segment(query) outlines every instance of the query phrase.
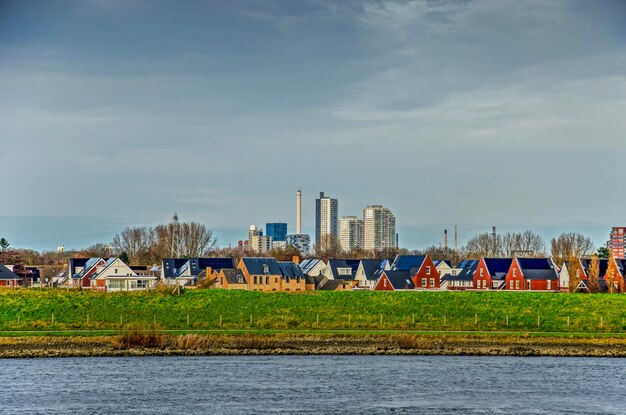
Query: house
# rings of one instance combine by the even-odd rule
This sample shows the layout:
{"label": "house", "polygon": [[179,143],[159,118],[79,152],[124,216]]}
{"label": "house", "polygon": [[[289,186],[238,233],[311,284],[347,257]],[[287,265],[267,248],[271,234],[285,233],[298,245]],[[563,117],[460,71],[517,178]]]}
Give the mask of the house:
{"label": "house", "polygon": [[138,274],[119,258],[109,258],[104,264],[96,266],[96,272],[91,275],[90,286],[92,290],[99,291],[129,291],[148,290],[153,288],[157,277],[147,274]]}
{"label": "house", "polygon": [[323,260],[319,259],[307,259],[300,262],[300,267],[305,274],[312,277],[316,277],[324,274],[326,268],[326,264]]}
{"label": "house", "polygon": [[360,260],[356,259],[329,259],[325,270],[324,275],[329,279],[340,279],[346,281],[355,281],[356,273],[360,263]]}
{"label": "house", "polygon": [[410,271],[402,270],[382,270],[381,275],[374,287],[374,291],[388,291],[411,290],[415,288],[413,280]]}
{"label": "house", "polygon": [[[138,275],[126,264],[118,258],[69,258],[69,264],[68,275],[71,276],[71,286],[98,291],[126,291],[145,290],[153,288],[156,278],[151,275]],[[65,278],[64,272],[57,276],[57,282]]]}
{"label": "house", "polygon": [[478,265],[479,260],[465,260],[460,264],[460,268],[455,270],[454,274],[450,273],[441,277],[441,288],[444,289],[454,291],[462,291],[473,288],[473,280],[476,269]]}
{"label": "house", "polygon": [[240,269],[234,268],[223,268],[218,272],[216,280],[216,287],[218,288],[240,290],[248,290],[248,284],[243,273]]}
{"label": "house", "polygon": [[486,258],[484,257],[477,261],[476,269],[473,275],[473,288],[479,290],[496,290],[503,289],[506,282],[506,277],[514,258]]}
{"label": "house", "polygon": [[20,285],[23,280],[22,277],[20,277],[11,270],[4,265],[0,263],[0,287],[16,288]]}
{"label": "house", "polygon": [[412,278],[413,284],[416,289],[440,289],[440,278],[435,265],[429,255],[397,255],[391,266],[391,271],[408,271]]}
{"label": "house", "polygon": [[[612,260],[608,260],[606,271],[603,270],[601,260],[598,260],[600,270],[599,287],[600,291],[609,291],[609,284],[613,284],[612,292],[624,292],[625,286],[626,264],[626,260],[614,258]],[[592,260],[586,260],[590,264]],[[588,273],[588,267],[587,269],[587,275]]]}
{"label": "house", "polygon": [[167,285],[175,284],[183,286],[186,285],[195,285],[198,279],[198,274],[203,271],[208,275],[213,275],[223,268],[235,268],[235,264],[233,258],[164,258],[162,261],[161,274],[161,278]]}
{"label": "house", "polygon": [[380,278],[380,274],[383,269],[383,260],[377,259],[361,259],[355,275],[356,287],[362,289],[373,289],[375,285],[377,280]]}
{"label": "house", "polygon": [[96,272],[98,266],[103,266],[109,258],[69,258],[69,275],[71,279],[70,285],[75,288],[91,288],[91,278]]}
{"label": "house", "polygon": [[244,257],[239,262],[237,268],[241,270],[248,284],[249,290],[262,291],[306,291],[307,279],[299,266],[291,261],[277,261],[273,258],[260,258]]}
{"label": "house", "polygon": [[512,261],[506,276],[506,285],[504,289],[518,291],[522,290],[543,291],[559,291],[559,282],[558,269],[551,258],[519,258],[515,257]]}
{"label": "house", "polygon": [[383,259],[380,265],[381,269],[386,270],[390,270],[393,262],[393,259]]}
{"label": "house", "polygon": [[440,277],[442,277],[448,275],[452,275],[454,269],[451,264],[451,261],[447,260],[432,260],[435,265]]}

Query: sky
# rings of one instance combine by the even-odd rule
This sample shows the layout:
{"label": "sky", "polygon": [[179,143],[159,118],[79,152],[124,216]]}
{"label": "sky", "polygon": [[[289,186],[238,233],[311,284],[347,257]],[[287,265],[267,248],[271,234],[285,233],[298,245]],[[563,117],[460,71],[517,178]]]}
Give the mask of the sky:
{"label": "sky", "polygon": [[197,221],[214,230],[222,247],[247,237],[248,225],[282,221],[294,232],[296,189],[303,191],[303,231],[314,235],[314,202],[320,191],[339,200],[340,216],[361,215],[365,205],[382,204],[395,212],[401,246],[413,249],[443,242],[443,229],[459,226],[459,242],[496,225],[501,232],[531,229],[548,239],[568,230],[590,235],[597,247],[606,241],[611,226],[626,225],[626,193],[620,191],[626,145],[626,2],[605,0],[470,0],[448,1],[345,0],[339,1],[254,0],[176,1],[119,0],[1,1],[0,5],[0,231],[16,248],[55,249],[58,244],[77,248],[109,240],[126,226],[148,226],[169,222],[175,211],[182,221]]}

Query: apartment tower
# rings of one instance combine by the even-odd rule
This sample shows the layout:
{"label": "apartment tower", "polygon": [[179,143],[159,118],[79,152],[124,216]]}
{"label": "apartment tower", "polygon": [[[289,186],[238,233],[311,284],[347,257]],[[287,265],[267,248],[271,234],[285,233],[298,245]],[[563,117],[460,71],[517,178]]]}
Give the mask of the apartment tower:
{"label": "apartment tower", "polygon": [[396,222],[395,217],[389,209],[379,205],[366,206],[364,210],[364,250],[380,250],[390,248],[396,248],[397,243],[396,234]]}
{"label": "apartment tower", "polygon": [[332,235],[336,238],[338,238],[338,200],[324,195],[324,192],[320,192],[320,196],[316,201],[316,243],[320,242],[321,238],[327,235]]}
{"label": "apartment tower", "polygon": [[362,219],[356,216],[345,216],[339,222],[339,239],[341,247],[345,252],[350,252],[356,249],[363,249],[363,243],[364,223]]}

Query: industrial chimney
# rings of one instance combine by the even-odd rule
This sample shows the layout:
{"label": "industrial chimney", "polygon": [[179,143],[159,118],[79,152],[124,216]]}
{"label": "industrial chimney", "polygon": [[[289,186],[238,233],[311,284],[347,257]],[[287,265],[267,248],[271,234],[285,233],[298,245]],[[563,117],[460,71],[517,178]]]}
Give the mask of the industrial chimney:
{"label": "industrial chimney", "polygon": [[446,228],[444,231],[444,248],[447,252],[448,244],[448,232]]}
{"label": "industrial chimney", "polygon": [[296,229],[295,233],[298,235],[301,234],[301,190],[298,190],[296,194]]}
{"label": "industrial chimney", "polygon": [[454,230],[454,250],[455,254],[457,253],[458,235],[457,229],[457,225],[455,225]]}

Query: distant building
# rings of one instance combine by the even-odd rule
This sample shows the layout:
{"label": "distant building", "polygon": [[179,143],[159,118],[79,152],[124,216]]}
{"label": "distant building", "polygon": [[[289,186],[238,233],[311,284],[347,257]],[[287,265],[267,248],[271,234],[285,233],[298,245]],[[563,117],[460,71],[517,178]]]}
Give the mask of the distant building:
{"label": "distant building", "polygon": [[338,200],[324,195],[324,192],[320,192],[320,197],[316,201],[316,244],[326,235],[332,235],[336,238],[338,238]]}
{"label": "distant building", "polygon": [[396,230],[396,220],[394,215],[389,209],[379,205],[371,205],[364,209],[364,250],[379,250],[397,247]]}
{"label": "distant building", "polygon": [[626,245],[625,240],[626,227],[613,227],[610,236],[608,243],[608,248],[612,253],[614,258],[619,259],[625,259],[625,249]]}
{"label": "distant building", "polygon": [[311,245],[310,236],[306,234],[296,234],[292,235],[287,235],[286,241],[287,245],[295,246],[300,251],[302,255],[306,255],[310,254],[311,250]]}
{"label": "distant building", "polygon": [[341,219],[339,223],[339,241],[342,249],[346,252],[350,252],[356,249],[363,249],[364,221],[356,216],[346,216]]}
{"label": "distant building", "polygon": [[253,236],[256,236],[263,235],[263,233],[262,229],[258,229],[255,225],[250,225],[249,230],[249,234],[248,241],[251,243]]}
{"label": "distant building", "polygon": [[287,234],[287,223],[267,223],[266,225],[265,234],[271,237],[274,242],[285,242]]}
{"label": "distant building", "polygon": [[265,236],[261,234],[253,236],[250,242],[250,246],[253,252],[258,254],[259,253],[267,253],[271,251],[272,247],[272,236]]}

